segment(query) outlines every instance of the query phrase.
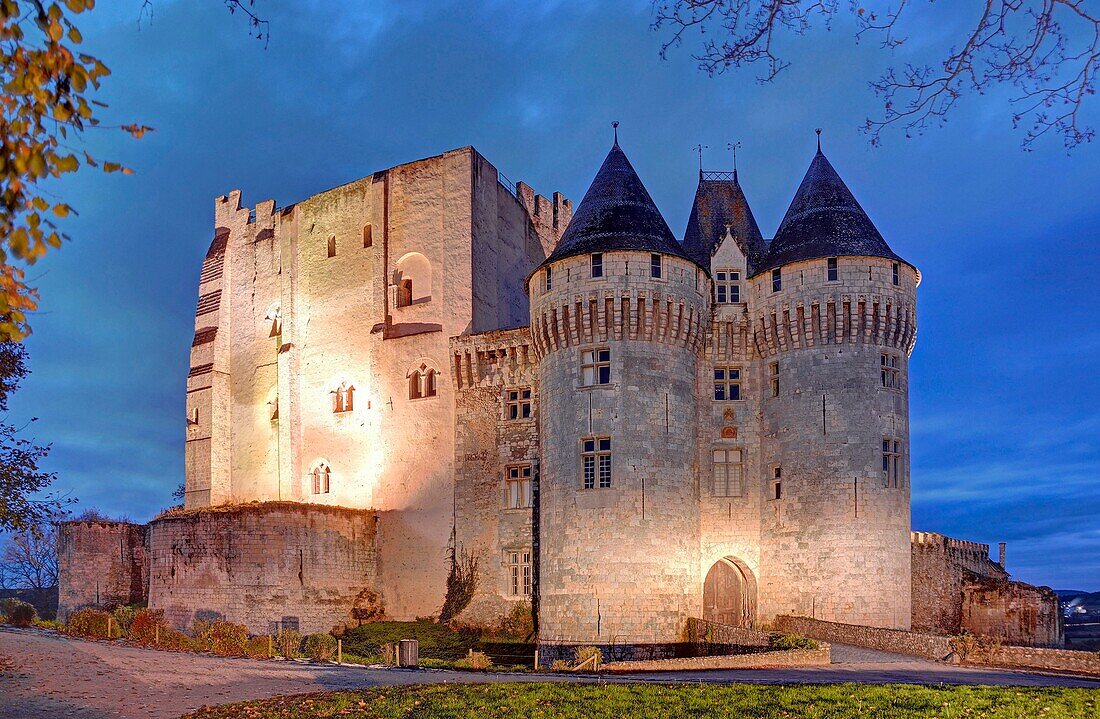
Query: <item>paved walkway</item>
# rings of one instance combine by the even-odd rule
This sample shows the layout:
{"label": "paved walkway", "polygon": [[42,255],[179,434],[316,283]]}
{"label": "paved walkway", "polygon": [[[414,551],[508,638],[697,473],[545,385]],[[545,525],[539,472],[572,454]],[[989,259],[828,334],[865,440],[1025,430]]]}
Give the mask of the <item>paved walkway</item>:
{"label": "paved walkway", "polygon": [[[376,686],[427,683],[539,681],[591,681],[585,677],[513,674],[479,674],[438,671],[376,670],[292,662],[263,662],[143,649],[115,643],[74,640],[48,632],[0,628],[0,719],[54,719],[61,716],[76,719],[172,719],[202,706],[295,693]],[[1100,680],[996,670],[968,669],[841,645],[831,666],[805,669],[654,673],[615,678],[608,681],[788,683],[891,682],[1100,687]],[[14,666],[4,670],[5,658]]]}

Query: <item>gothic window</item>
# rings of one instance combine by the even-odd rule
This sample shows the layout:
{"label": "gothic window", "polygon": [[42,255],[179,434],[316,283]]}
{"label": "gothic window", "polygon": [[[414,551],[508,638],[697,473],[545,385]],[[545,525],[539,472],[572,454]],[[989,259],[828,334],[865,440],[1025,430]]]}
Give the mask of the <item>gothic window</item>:
{"label": "gothic window", "polygon": [[506,395],[505,408],[505,419],[510,420],[527,419],[531,417],[532,407],[531,392],[531,388],[521,388],[514,390],[508,390]]}
{"label": "gothic window", "polygon": [[714,496],[729,497],[739,497],[743,495],[743,474],[742,449],[713,449],[713,461],[714,477],[713,492]]}
{"label": "gothic window", "polygon": [[662,256],[655,253],[651,255],[651,277],[659,280],[662,276]]}
{"label": "gothic window", "polygon": [[276,307],[270,311],[264,319],[270,323],[269,337],[273,338],[281,336],[281,314],[280,309]]}
{"label": "gothic window", "polygon": [[741,367],[725,366],[714,367],[714,399],[718,401],[735,401],[741,399]]}
{"label": "gothic window", "polygon": [[772,269],[771,275],[772,283],[772,292],[779,292],[782,288],[782,279],[781,268]]}
{"label": "gothic window", "polygon": [[827,281],[832,282],[838,281],[838,258],[832,257],[827,259]]}
{"label": "gothic window", "polygon": [[509,595],[515,597],[530,597],[532,581],[531,557],[532,552],[528,549],[519,550],[506,552],[505,559],[508,567],[509,585]]}
{"label": "gothic window", "polygon": [[611,383],[610,348],[597,348],[589,350],[582,351],[581,364],[581,385],[586,386],[604,385]]}
{"label": "gothic window", "polygon": [[372,224],[366,224],[363,229],[363,247],[366,248],[372,247],[373,241]]}
{"label": "gothic window", "polygon": [[352,412],[354,405],[354,396],[355,388],[343,382],[338,388],[332,391],[333,399],[333,409],[334,413]]}
{"label": "gothic window", "polygon": [[782,499],[782,470],[781,465],[777,464],[771,466],[772,473],[771,484],[771,498],[777,500]]}
{"label": "gothic window", "polygon": [[549,292],[552,288],[552,267],[547,267],[545,270],[545,290]]}
{"label": "gothic window", "polygon": [[326,464],[322,463],[315,467],[311,473],[311,493],[315,495],[326,494],[330,493],[330,467]]}
{"label": "gothic window", "polygon": [[772,397],[778,397],[780,392],[780,379],[779,366],[778,362],[769,363],[769,378]]}
{"label": "gothic window", "polygon": [[437,395],[437,372],[425,364],[423,364],[408,374],[409,384],[409,399],[417,399],[433,397]]}
{"label": "gothic window", "polygon": [[528,508],[532,506],[531,476],[531,464],[509,466],[506,471],[505,484],[506,508],[513,509]]}
{"label": "gothic window", "polygon": [[899,487],[899,477],[901,473],[901,444],[900,440],[889,437],[884,437],[882,441],[882,467],[884,487]]}
{"label": "gothic window", "polygon": [[591,256],[591,260],[592,278],[599,278],[603,276],[603,253],[593,253]]}
{"label": "gothic window", "polygon": [[895,286],[899,285],[899,263],[895,262],[892,265],[892,281]]}
{"label": "gothic window", "polygon": [[890,353],[881,353],[880,366],[881,386],[885,388],[896,389],[900,389],[901,385],[899,363],[899,357]]}
{"label": "gothic window", "polygon": [[395,293],[394,302],[395,306],[399,308],[429,302],[432,298],[432,273],[431,264],[425,256],[417,252],[411,252],[404,255],[397,261],[392,281]]}
{"label": "gothic window", "polygon": [[716,279],[715,282],[716,302],[719,304],[736,303],[740,302],[740,272],[737,270],[725,269],[718,269],[715,274]]}
{"label": "gothic window", "polygon": [[329,238],[327,245],[327,257],[331,258],[336,256],[336,240],[335,235]]}
{"label": "gothic window", "polygon": [[611,487],[612,469],[611,438],[607,437],[590,437],[582,439],[582,463],[583,485],[584,489],[607,488]]}

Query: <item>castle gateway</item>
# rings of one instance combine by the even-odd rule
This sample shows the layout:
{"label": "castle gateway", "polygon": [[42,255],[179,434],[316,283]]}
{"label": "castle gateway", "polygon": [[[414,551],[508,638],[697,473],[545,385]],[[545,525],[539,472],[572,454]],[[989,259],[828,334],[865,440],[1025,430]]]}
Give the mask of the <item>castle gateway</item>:
{"label": "castle gateway", "polygon": [[[289,623],[309,632],[372,619],[439,615],[452,560],[477,562],[476,594],[459,618],[491,625],[518,604],[535,606],[542,643],[635,644],[679,641],[689,617],[754,627],[784,614],[885,628],[959,631],[968,581],[1008,581],[983,546],[910,531],[908,360],[915,343],[918,269],[893,251],[819,148],[772,241],[763,239],[735,172],[702,172],[687,227],[678,241],[616,141],[577,208],[557,193],[547,200],[522,183],[512,184],[471,147],[392,168],[286,207],[242,208],[237,190],[215,201],[215,233],[201,270],[187,390],[185,507],[154,519],[144,536],[125,529],[130,562],[100,567],[95,603],[124,588],[146,585],[149,603],[180,627],[217,615],[261,633]],[[67,526],[62,573],[72,578],[77,564],[115,563],[116,550],[96,559],[90,527]],[[62,580],[62,612],[93,601],[87,583]],[[1048,644],[1058,639],[1055,629],[1017,628],[1021,638]],[[100,525],[95,538],[124,532]],[[914,571],[929,582],[912,587]]]}

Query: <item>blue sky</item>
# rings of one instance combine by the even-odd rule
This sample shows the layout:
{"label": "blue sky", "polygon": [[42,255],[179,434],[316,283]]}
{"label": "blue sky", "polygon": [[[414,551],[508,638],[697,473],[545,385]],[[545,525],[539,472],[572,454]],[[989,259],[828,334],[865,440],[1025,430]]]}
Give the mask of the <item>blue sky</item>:
{"label": "blue sky", "polygon": [[59,474],[56,486],[87,506],[145,521],[165,505],[183,477],[184,393],[198,272],[211,235],[213,197],[240,187],[249,206],[271,197],[281,205],[399,163],[471,143],[512,179],[579,200],[609,146],[611,119],[621,120],[620,140],[675,233],[682,235],[695,187],[697,165],[691,146],[707,144],[706,166],[727,169],[726,142],[740,140],[740,177],[765,236],[773,234],[813,154],[815,127],[823,127],[825,151],[895,250],[921,268],[918,344],[911,363],[913,526],[979,542],[1009,541],[1009,568],[1019,579],[1063,588],[1100,589],[1100,325],[1094,321],[1100,271],[1100,146],[1086,146],[1068,157],[1055,137],[1024,154],[1002,92],[964,100],[946,127],[909,140],[893,132],[873,151],[857,127],[877,106],[865,83],[890,63],[932,56],[968,18],[963,4],[919,6],[914,41],[892,58],[868,42],[856,46],[848,23],[781,41],[792,67],[773,85],[758,85],[753,69],[709,78],[695,70],[690,43],[662,62],[647,1],[621,4],[477,2],[326,3],[258,1],[258,10],[272,21],[267,50],[218,2],[155,1],[155,14],[138,25],[141,0],[101,3],[81,24],[88,46],[115,71],[102,94],[110,120],[151,124],[157,131],[139,142],[107,131],[90,133],[91,149],[135,168],[133,177],[82,173],[56,189],[81,213],[68,227],[74,241],[30,270],[44,294],[29,345],[33,373],[13,403],[13,419],[38,418],[33,434],[55,446],[47,465]]}

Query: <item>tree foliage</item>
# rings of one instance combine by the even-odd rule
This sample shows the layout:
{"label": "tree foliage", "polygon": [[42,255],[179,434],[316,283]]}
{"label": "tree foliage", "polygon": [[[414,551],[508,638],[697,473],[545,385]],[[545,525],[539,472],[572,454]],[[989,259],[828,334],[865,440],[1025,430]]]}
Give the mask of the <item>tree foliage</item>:
{"label": "tree foliage", "polygon": [[56,586],[58,579],[58,530],[56,525],[51,522],[42,524],[36,532],[28,530],[8,535],[0,555],[0,575],[4,587],[40,591]]}
{"label": "tree foliage", "polygon": [[[1067,150],[1092,140],[1095,130],[1082,119],[1086,100],[1095,93],[1100,61],[1100,14],[1093,0],[976,0],[966,5],[975,11],[963,35],[933,64],[909,63],[900,68],[889,68],[869,85],[882,102],[882,114],[866,119],[863,129],[877,146],[886,127],[900,126],[908,137],[944,122],[964,94],[984,95],[1003,85],[1012,88],[1011,108],[1013,127],[1026,126],[1022,147],[1030,150],[1038,139],[1049,133],[1060,135]],[[789,65],[778,51],[784,33],[802,35],[816,25],[830,27],[839,14],[848,13],[855,19],[857,39],[874,34],[885,49],[896,50],[908,42],[902,23],[922,4],[935,13],[946,11],[948,4],[908,0],[653,0],[654,14],[653,29],[670,32],[662,44],[661,55],[666,58],[671,47],[679,46],[690,31],[702,37],[702,49],[694,56],[701,70],[713,76],[732,68],[761,64],[765,68],[758,79],[770,83]],[[921,38],[920,46],[934,45],[936,37]]]}

